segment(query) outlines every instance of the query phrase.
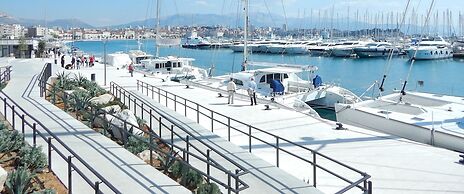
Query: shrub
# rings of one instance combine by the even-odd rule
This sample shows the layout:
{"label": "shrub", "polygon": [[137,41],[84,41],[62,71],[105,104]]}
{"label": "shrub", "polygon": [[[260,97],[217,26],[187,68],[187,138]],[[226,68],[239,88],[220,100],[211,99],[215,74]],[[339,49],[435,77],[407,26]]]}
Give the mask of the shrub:
{"label": "shrub", "polygon": [[56,194],[56,191],[52,189],[44,189],[46,190],[38,191],[37,191],[32,194]]}
{"label": "shrub", "polygon": [[136,116],[137,122],[140,128],[141,128],[148,122],[146,121],[144,119],[140,119],[142,118]]}
{"label": "shrub", "polygon": [[7,189],[10,193],[17,194],[29,193],[31,189],[32,185],[31,179],[32,181],[32,179],[35,175],[29,172],[26,168],[22,167],[20,167],[16,170],[15,170],[8,174],[5,184],[7,188]]}
{"label": "shrub", "polygon": [[82,87],[87,89],[87,88],[91,81],[90,81],[84,76],[80,73],[77,75],[76,75],[74,79],[78,87]]}
{"label": "shrub", "polygon": [[47,159],[46,155],[42,153],[42,146],[36,147],[25,146],[20,150],[19,154],[20,156],[19,161],[20,165],[25,167],[29,169],[33,172],[39,171],[46,167],[47,163]]}
{"label": "shrub", "polygon": [[175,162],[171,167],[170,169],[171,173],[172,176],[177,179],[178,178],[182,177],[182,174],[186,174],[190,168],[186,165],[183,163],[179,161],[175,161]]}
{"label": "shrub", "polygon": [[205,183],[200,185],[199,185],[197,190],[196,193],[199,194],[221,194],[221,192],[218,186],[214,183]]}
{"label": "shrub", "polygon": [[181,178],[180,184],[183,185],[188,188],[194,190],[192,189],[196,189],[203,181],[203,178],[201,174],[195,170],[193,169],[191,169],[186,172],[188,173],[183,174]]}
{"label": "shrub", "polygon": [[133,136],[129,136],[126,147],[127,150],[134,154],[138,154],[144,151],[149,149],[148,142],[146,139],[146,138],[139,137],[137,138]]}
{"label": "shrub", "polygon": [[100,96],[101,95],[107,93],[107,91],[99,86],[96,82],[89,82],[85,88],[89,93],[92,97]]}
{"label": "shrub", "polygon": [[161,170],[162,169],[165,174],[167,174],[172,166],[175,162],[176,160],[177,152],[174,152],[172,149],[171,151],[167,153],[162,153],[166,156],[165,157],[161,157],[157,158],[161,161],[160,166]]}
{"label": "shrub", "polygon": [[89,94],[89,93],[83,90],[76,90],[70,95],[69,100],[71,108],[71,109],[75,111],[77,116],[81,115],[85,111],[90,107],[91,103],[91,101],[90,101],[92,97]]}
{"label": "shrub", "polygon": [[[24,143],[23,139],[23,135],[18,132],[19,131],[0,130],[0,153],[6,154],[15,151],[17,151],[23,147]],[[3,154],[0,158],[1,158],[4,156]]]}

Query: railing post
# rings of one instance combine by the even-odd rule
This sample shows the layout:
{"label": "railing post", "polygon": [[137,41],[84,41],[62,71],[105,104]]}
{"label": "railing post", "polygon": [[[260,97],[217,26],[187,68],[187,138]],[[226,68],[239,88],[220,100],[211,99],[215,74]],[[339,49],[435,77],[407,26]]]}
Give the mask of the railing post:
{"label": "railing post", "polygon": [[152,119],[153,121],[152,117],[153,119],[152,113],[152,109],[150,109],[149,113],[150,115],[149,120],[150,126],[150,130],[153,131],[155,130],[153,130]]}
{"label": "railing post", "polygon": [[36,147],[36,123],[34,123],[33,126],[33,147]]}
{"label": "railing post", "polygon": [[159,134],[158,134],[161,139],[162,139],[162,117],[159,117]]}
{"label": "railing post", "polygon": [[21,121],[22,119],[21,123],[22,122],[21,132],[24,136],[25,130],[25,116],[23,113],[21,116]]}
{"label": "railing post", "polygon": [[149,153],[150,161],[150,165],[153,165],[153,152],[152,154],[153,150],[153,137],[151,132],[149,132],[149,138],[150,138],[149,142],[150,154]]}
{"label": "railing post", "polygon": [[[136,98],[133,99],[134,103],[134,114],[137,115],[137,107]],[[143,116],[143,112],[142,110],[142,114]],[[130,108],[130,107],[129,106],[129,108]]]}
{"label": "railing post", "polygon": [[228,140],[230,143],[231,139],[231,134],[230,136],[231,128],[231,118],[230,117],[226,117],[228,118]]}
{"label": "railing post", "polygon": [[186,139],[186,149],[187,153],[185,161],[188,163],[189,163],[189,146],[190,148],[189,143],[189,137],[187,134]]}
{"label": "railing post", "polygon": [[370,181],[368,181],[368,194],[372,194],[372,182]]}
{"label": "railing post", "polygon": [[4,114],[2,115],[5,115],[5,119],[8,119],[6,118],[7,112],[7,107],[6,100],[6,96],[3,100],[4,108]]}
{"label": "railing post", "polygon": [[174,134],[173,129],[174,131],[174,127],[172,124],[170,128],[171,134],[171,150],[173,150],[174,146]]}
{"label": "railing post", "polygon": [[[149,93],[148,82],[146,85],[146,94],[148,97]],[[143,84],[142,82],[142,86],[143,88]]]}
{"label": "railing post", "polygon": [[15,120],[15,107],[14,104],[11,108],[12,112],[11,110],[12,116],[12,127],[15,131],[16,129],[15,125],[16,127]]}
{"label": "railing post", "polygon": [[160,101],[161,96],[160,91],[161,93],[160,88],[156,88],[158,89],[158,103],[162,103]]}
{"label": "railing post", "polygon": [[197,114],[197,123],[199,123],[199,113],[200,115],[199,110],[199,104],[198,103],[196,104],[197,110],[196,108]]}
{"label": "railing post", "polygon": [[[144,103],[141,103],[141,119],[144,120],[144,109],[145,111],[144,107]],[[134,114],[136,114],[135,112]]]}
{"label": "railing post", "polygon": [[139,91],[139,80],[137,80],[137,91]]}
{"label": "railing post", "polygon": [[207,182],[210,183],[210,177],[209,179],[210,173],[210,151],[212,150],[208,149],[207,150],[206,154],[207,164],[207,176],[208,174],[207,178]]}
{"label": "railing post", "polygon": [[174,95],[174,111],[177,111],[177,95]]}
{"label": "railing post", "polygon": [[71,156],[68,156],[67,160],[68,168],[68,193],[71,194],[72,194],[72,160],[71,162],[72,158]]}
{"label": "railing post", "polygon": [[214,113],[215,112],[211,111],[211,132],[215,133],[214,132]]}
{"label": "railing post", "polygon": [[169,92],[165,91],[165,104],[167,108],[168,106],[168,93]]}
{"label": "railing post", "polygon": [[188,100],[184,99],[184,116],[187,117],[187,101]]}
{"label": "railing post", "polygon": [[316,157],[316,153],[313,151],[311,151],[313,156],[313,186],[316,187],[317,185],[316,177],[317,177],[316,171],[317,169]]}
{"label": "railing post", "polygon": [[[124,145],[124,146],[122,147],[127,148],[127,143],[129,136],[128,134],[127,123],[128,122],[124,121],[124,127],[122,135],[123,135],[122,137]],[[127,139],[124,137],[127,136]]]}
{"label": "railing post", "polygon": [[239,177],[238,175],[240,170],[238,169],[236,169],[235,172],[235,193],[238,194],[239,192]]}
{"label": "railing post", "polygon": [[51,155],[52,151],[51,140],[52,140],[49,136],[47,140],[48,148],[48,168],[50,173],[52,170],[52,160]]}
{"label": "railing post", "polygon": [[249,151],[251,154],[252,150],[252,145],[251,140],[252,142],[252,135],[251,137],[252,133],[251,135],[252,128],[250,124],[249,126],[249,131],[248,136],[249,134]]}
{"label": "railing post", "polygon": [[231,175],[229,170],[228,177],[228,186],[227,191],[228,189],[228,194],[231,194],[231,188],[232,190],[231,185]]}
{"label": "railing post", "polygon": [[280,149],[279,142],[279,138],[277,135],[276,140],[276,166],[279,167],[279,153]]}
{"label": "railing post", "polygon": [[100,192],[99,186],[101,182],[100,181],[96,181],[95,184],[95,194],[99,194]]}

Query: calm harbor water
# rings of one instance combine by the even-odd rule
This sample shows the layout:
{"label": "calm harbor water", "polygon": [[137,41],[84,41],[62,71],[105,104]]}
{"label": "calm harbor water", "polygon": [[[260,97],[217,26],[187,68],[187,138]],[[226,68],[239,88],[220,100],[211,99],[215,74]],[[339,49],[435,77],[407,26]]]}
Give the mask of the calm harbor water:
{"label": "calm harbor water", "polygon": [[[322,76],[324,82],[335,83],[352,91],[357,95],[361,95],[376,80],[381,81],[387,61],[386,59],[359,59],[324,57],[312,57],[308,55],[297,55],[293,56],[287,55],[254,54],[250,56],[250,61],[255,61],[307,65],[315,65],[319,67],[317,74]],[[464,81],[464,60],[454,59],[448,59],[444,60],[422,61],[416,61],[413,67],[408,84],[407,90],[416,90],[424,92],[428,92],[451,95],[464,96],[464,88],[462,85]],[[161,56],[171,55],[195,58],[194,65],[205,68],[210,68],[214,63],[215,69],[215,75],[221,75],[239,71],[242,58],[242,53],[235,53],[228,49],[206,50],[185,49],[178,47],[163,47],[159,49]],[[396,57],[391,62],[391,66],[385,86],[386,91],[390,92],[394,89],[401,89],[403,81],[406,79],[409,69],[410,63],[407,57]],[[137,41],[133,40],[113,40],[107,42],[107,53],[111,53],[119,51],[128,52],[126,51],[138,49]],[[68,44],[77,47],[87,53],[93,54],[97,56],[103,56],[104,43],[100,41],[83,41]],[[154,54],[155,48],[153,40],[144,40],[141,49],[150,54]],[[423,87],[416,86],[419,80],[425,81]]]}

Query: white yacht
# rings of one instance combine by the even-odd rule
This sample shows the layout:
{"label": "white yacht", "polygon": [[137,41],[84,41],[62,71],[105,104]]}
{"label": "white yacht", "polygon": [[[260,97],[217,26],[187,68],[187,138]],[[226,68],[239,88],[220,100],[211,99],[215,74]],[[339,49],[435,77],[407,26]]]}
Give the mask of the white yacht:
{"label": "white yacht", "polygon": [[196,59],[190,58],[183,58],[172,56],[168,56],[166,57],[161,57],[144,60],[141,60],[141,65],[137,66],[136,70],[146,75],[155,77],[167,80],[175,81],[179,81],[181,79],[202,79],[207,77],[207,71],[193,66],[193,62]]}
{"label": "white yacht", "polygon": [[356,56],[355,51],[354,53],[354,48],[366,46],[365,45],[369,43],[362,41],[348,41],[344,42],[340,45],[335,46],[331,48],[331,55],[337,57],[352,57]]}
{"label": "white yacht", "polygon": [[458,97],[416,92],[409,92],[404,96],[400,93],[395,93],[372,100],[368,100],[353,104],[335,104],[336,116],[338,121],[344,123],[386,133],[405,138],[415,141],[461,152],[464,152],[464,97]]}
{"label": "white yacht", "polygon": [[330,54],[331,48],[340,44],[338,44],[334,42],[327,42],[319,45],[310,46],[308,49],[311,55],[314,56],[329,56]]}
{"label": "white yacht", "polygon": [[399,53],[399,49],[395,47],[390,43],[386,42],[372,42],[374,43],[370,43],[365,46],[361,47],[357,47],[353,49],[356,55],[361,58],[366,58],[383,57],[387,57],[391,54],[393,54],[393,56],[397,56]]}
{"label": "white yacht", "polygon": [[450,43],[446,42],[442,37],[438,37],[438,38],[427,39],[423,39],[416,45],[411,46],[410,48],[406,50],[407,53],[410,59],[423,60],[444,59],[453,57],[453,51]]}

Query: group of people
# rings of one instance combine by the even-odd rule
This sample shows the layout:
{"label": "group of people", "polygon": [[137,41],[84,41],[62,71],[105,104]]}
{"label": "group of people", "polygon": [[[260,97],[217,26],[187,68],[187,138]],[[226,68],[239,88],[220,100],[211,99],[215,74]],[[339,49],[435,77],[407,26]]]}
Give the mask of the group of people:
{"label": "group of people", "polygon": [[[257,105],[256,96],[257,85],[253,77],[251,77],[247,87],[247,92],[250,98],[251,103],[250,106]],[[230,80],[227,86],[228,96],[228,104],[233,104],[234,102],[234,94],[235,94],[237,89],[236,85],[233,80],[233,78],[230,78]]]}
{"label": "group of people", "polygon": [[61,66],[62,68],[71,69],[80,69],[81,65],[83,67],[93,67],[95,62],[95,57],[93,56],[88,57],[82,56],[74,56],[76,55],[71,56],[71,62],[70,64],[66,64],[65,58],[65,54],[61,55],[61,53],[58,53],[59,57],[61,57]]}

